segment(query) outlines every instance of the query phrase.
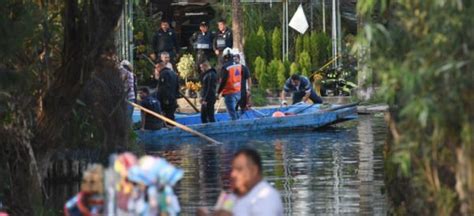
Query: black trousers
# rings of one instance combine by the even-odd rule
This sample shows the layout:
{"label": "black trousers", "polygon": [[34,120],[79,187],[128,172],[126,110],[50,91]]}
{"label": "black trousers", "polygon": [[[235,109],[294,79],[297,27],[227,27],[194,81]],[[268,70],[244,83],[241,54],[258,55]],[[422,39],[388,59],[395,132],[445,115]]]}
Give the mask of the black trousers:
{"label": "black trousers", "polygon": [[215,122],[215,118],[214,114],[215,110],[214,106],[216,101],[214,100],[215,101],[210,101],[205,105],[202,104],[201,107],[201,119],[202,123]]}
{"label": "black trousers", "polygon": [[[293,104],[295,104],[302,101],[303,97],[307,94],[303,91],[301,92],[295,92],[293,95]],[[318,104],[319,104],[323,102],[321,98],[313,91],[315,90],[311,90],[311,93],[309,98],[313,103]]]}
{"label": "black trousers", "polygon": [[163,104],[161,104],[163,113],[164,113],[165,117],[166,117],[174,121],[175,119],[175,114],[174,116],[177,106],[178,105],[172,104],[167,104],[169,105]]}

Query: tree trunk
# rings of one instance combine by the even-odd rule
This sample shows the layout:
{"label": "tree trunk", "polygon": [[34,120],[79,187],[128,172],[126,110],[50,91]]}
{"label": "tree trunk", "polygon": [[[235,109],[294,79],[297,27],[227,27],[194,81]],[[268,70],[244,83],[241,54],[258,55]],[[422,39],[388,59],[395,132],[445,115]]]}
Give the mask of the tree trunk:
{"label": "tree trunk", "polygon": [[[363,47],[357,52],[358,58],[358,72],[357,79],[358,83],[357,92],[357,96],[359,100],[366,101],[371,99],[375,93],[374,88],[374,82],[373,71],[368,64],[370,60],[369,51],[369,44]],[[358,32],[363,32],[363,28],[365,24],[364,18],[360,15],[358,15]]]}
{"label": "tree trunk", "polygon": [[245,60],[243,40],[244,33],[243,31],[242,10],[240,0],[232,0],[232,23],[233,43],[233,48],[237,49],[242,53],[241,60],[242,63],[245,64]]}
{"label": "tree trunk", "polygon": [[80,13],[77,0],[67,0],[65,4],[64,40],[63,61],[62,65],[56,72],[55,79],[48,90],[43,101],[44,110],[38,115],[37,149],[45,149],[45,147],[50,147],[55,148],[61,146],[56,142],[61,133],[62,127],[60,127],[64,120],[69,116],[84,85],[85,81],[89,80],[96,64],[100,56],[103,52],[105,44],[110,38],[120,16],[122,7],[122,1],[118,0],[88,1],[84,2],[84,10]]}

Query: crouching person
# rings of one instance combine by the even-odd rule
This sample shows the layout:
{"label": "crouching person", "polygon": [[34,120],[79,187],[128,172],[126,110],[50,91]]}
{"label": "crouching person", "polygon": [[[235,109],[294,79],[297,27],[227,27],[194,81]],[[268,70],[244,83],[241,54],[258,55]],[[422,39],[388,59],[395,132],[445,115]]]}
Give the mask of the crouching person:
{"label": "crouching person", "polygon": [[[140,90],[139,94],[141,99],[141,106],[154,112],[162,115],[162,111],[160,103],[158,99],[152,95],[150,95],[149,89],[145,87]],[[162,120],[150,114],[143,111],[141,111],[141,130],[158,130],[162,128],[164,124]]]}

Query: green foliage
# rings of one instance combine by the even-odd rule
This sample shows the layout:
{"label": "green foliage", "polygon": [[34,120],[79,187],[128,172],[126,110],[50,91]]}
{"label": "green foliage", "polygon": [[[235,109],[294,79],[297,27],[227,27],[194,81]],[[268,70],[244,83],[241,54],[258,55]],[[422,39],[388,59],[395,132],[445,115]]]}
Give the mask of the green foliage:
{"label": "green foliage", "polygon": [[306,52],[311,52],[311,47],[315,46],[313,45],[315,44],[311,44],[311,35],[309,34],[305,34],[303,37],[303,50]]}
{"label": "green foliage", "polygon": [[[41,15],[39,10],[33,2],[31,1],[20,2],[12,0],[0,0],[0,26],[2,36],[0,42],[0,59],[2,59],[2,63],[6,63],[17,57],[13,54],[26,48],[33,48],[28,46],[32,44],[37,44],[37,41],[31,41],[34,33],[42,20],[37,18],[42,16]],[[35,48],[42,48],[40,47],[33,47]]]}
{"label": "green foliage", "polygon": [[295,59],[299,59],[299,57],[300,53],[304,51],[303,37],[300,35],[299,34],[296,38],[295,43]]}
{"label": "green foliage", "polygon": [[[474,155],[472,137],[474,125],[474,97],[472,93],[474,54],[464,48],[474,47],[474,21],[471,16],[474,12],[474,4],[468,1],[420,0],[407,1],[401,0],[376,2],[371,0],[358,1],[358,9],[362,17],[373,17],[371,11],[375,8],[382,14],[391,16],[384,17],[384,24],[372,20],[360,33],[354,50],[364,52],[371,57],[368,65],[380,75],[382,95],[391,107],[391,127],[394,143],[387,155],[390,170],[386,170],[388,176],[394,176],[389,191],[401,191],[401,195],[395,192],[390,193],[396,203],[404,203],[407,213],[411,215],[474,215],[474,197],[465,195],[474,193],[474,182],[466,176],[474,176]],[[397,170],[404,171],[397,174]]]}
{"label": "green foliage", "polygon": [[254,63],[255,68],[253,73],[255,77],[256,77],[259,81],[261,77],[266,71],[266,60],[259,56],[257,56]]}
{"label": "green foliage", "polygon": [[251,99],[252,105],[257,106],[265,106],[269,103],[268,102],[266,95],[265,89],[261,88],[252,88],[251,91],[251,95],[252,95]]}
{"label": "green foliage", "polygon": [[262,58],[268,59],[269,53],[266,51],[268,51],[267,46],[267,39],[264,27],[263,26],[259,26],[259,28],[257,32],[258,44],[257,49],[257,53],[258,55],[264,57]]}
{"label": "green foliage", "polygon": [[299,66],[296,62],[292,62],[294,63],[291,63],[290,68],[290,75],[297,74],[297,73],[301,73],[300,70]]}
{"label": "green foliage", "polygon": [[282,55],[282,36],[281,29],[277,27],[275,28],[274,29],[272,35],[272,44],[273,58],[277,59],[281,59]]}
{"label": "green foliage", "polygon": [[300,67],[301,71],[301,75],[303,75],[309,77],[311,74],[311,58],[308,52],[304,51],[301,53],[300,54],[298,59],[298,63]]}
{"label": "green foliage", "polygon": [[287,78],[287,71],[284,64],[281,60],[277,59],[274,59],[278,61],[277,73],[277,77],[278,81],[277,87],[280,86],[280,87],[283,86]]}
{"label": "green foliage", "polygon": [[331,40],[329,36],[328,37],[325,33],[319,32],[321,33],[313,32],[311,35],[311,44],[313,44],[313,46],[311,46],[311,55],[312,63],[313,67],[318,68],[322,66],[328,62],[331,57]]}
{"label": "green foliage", "polygon": [[278,88],[278,81],[277,74],[280,67],[280,63],[282,65],[281,61],[274,59],[268,64],[266,72],[260,75],[260,86],[264,89],[273,89]]}
{"label": "green foliage", "polygon": [[259,30],[255,35],[255,33],[251,33],[246,40],[244,51],[249,63],[249,68],[251,68],[253,72],[257,68],[253,65],[252,64],[258,56],[260,56],[265,59],[267,55],[266,50],[266,39],[264,30],[262,26],[261,27],[260,25]]}

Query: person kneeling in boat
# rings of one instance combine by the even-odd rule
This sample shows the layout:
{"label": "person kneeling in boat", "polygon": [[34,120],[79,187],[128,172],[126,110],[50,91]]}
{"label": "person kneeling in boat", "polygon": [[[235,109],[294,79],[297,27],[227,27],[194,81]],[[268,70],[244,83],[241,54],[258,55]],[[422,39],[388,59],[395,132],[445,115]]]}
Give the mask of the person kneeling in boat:
{"label": "person kneeling in boat", "polygon": [[205,61],[199,65],[202,72],[201,77],[202,88],[201,91],[201,119],[202,123],[215,122],[214,111],[214,107],[216,100],[216,94],[217,74],[214,68],[211,67],[209,61]]}
{"label": "person kneeling in boat", "polygon": [[[145,87],[140,90],[139,94],[141,99],[141,106],[154,112],[160,114],[162,114],[161,106],[159,100],[155,97],[151,95],[148,88]],[[141,113],[141,130],[158,130],[162,128],[163,124],[162,120],[161,120],[154,116],[150,114],[143,111]]]}
{"label": "person kneeling in boat", "polygon": [[283,91],[281,93],[281,105],[287,105],[287,102],[285,100],[286,93],[293,93],[292,100],[294,105],[295,104],[301,102],[301,101],[305,102],[310,99],[313,103],[322,103],[322,99],[316,94],[312,87],[311,83],[307,77],[301,75],[295,74],[294,73],[291,77],[286,80]]}

